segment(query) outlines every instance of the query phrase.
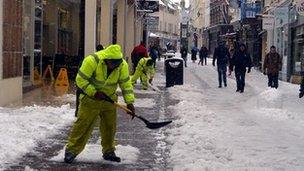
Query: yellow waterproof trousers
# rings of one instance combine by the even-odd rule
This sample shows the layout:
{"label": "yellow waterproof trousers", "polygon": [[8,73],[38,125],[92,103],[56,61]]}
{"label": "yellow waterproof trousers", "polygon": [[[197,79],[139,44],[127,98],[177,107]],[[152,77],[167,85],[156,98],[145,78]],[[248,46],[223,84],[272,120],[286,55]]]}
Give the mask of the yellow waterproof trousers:
{"label": "yellow waterproof trousers", "polygon": [[74,154],[74,155],[78,155],[84,149],[87,142],[90,137],[95,125],[95,122],[99,116],[100,118],[100,122],[99,127],[102,141],[101,142],[102,148],[103,146],[102,153],[115,152],[115,145],[114,141],[116,130],[116,122],[117,116],[116,109],[113,104],[105,101],[98,101],[91,98],[87,96],[85,96],[81,99],[78,114],[78,118],[74,124],[67,143],[66,150]]}

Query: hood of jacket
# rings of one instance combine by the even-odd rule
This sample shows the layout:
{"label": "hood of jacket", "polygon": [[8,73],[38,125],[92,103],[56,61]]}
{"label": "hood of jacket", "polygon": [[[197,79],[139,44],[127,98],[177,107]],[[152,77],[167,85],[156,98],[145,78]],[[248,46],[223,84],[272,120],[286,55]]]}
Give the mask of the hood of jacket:
{"label": "hood of jacket", "polygon": [[107,48],[103,50],[98,52],[99,53],[103,60],[106,59],[115,59],[113,60],[122,59],[123,57],[123,56],[120,45],[114,44],[116,45],[111,45],[107,47]]}

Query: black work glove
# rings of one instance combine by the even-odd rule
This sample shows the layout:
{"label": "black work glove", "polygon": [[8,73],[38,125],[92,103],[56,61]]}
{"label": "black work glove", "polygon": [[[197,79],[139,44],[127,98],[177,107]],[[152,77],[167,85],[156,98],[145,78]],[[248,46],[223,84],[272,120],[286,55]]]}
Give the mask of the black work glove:
{"label": "black work glove", "polygon": [[213,61],[212,65],[215,66],[215,63]]}
{"label": "black work glove", "polygon": [[248,68],[247,74],[248,73],[252,72],[251,71],[251,68]]}
{"label": "black work glove", "polygon": [[97,91],[94,96],[95,99],[100,100],[106,100],[107,99],[107,95],[102,92],[98,91]]}
{"label": "black work glove", "polygon": [[152,84],[153,79],[151,79],[153,78],[149,79],[149,83]]}
{"label": "black work glove", "polygon": [[128,114],[132,115],[132,119],[134,119],[135,115],[135,108],[133,104],[127,104],[127,108],[131,111],[133,112],[131,113],[132,112],[128,112]]}

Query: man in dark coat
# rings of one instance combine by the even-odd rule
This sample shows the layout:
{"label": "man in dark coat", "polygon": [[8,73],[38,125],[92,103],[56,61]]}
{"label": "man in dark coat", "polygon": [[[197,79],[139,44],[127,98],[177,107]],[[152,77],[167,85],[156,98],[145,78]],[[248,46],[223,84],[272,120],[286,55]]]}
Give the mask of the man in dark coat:
{"label": "man in dark coat", "polygon": [[180,50],[181,56],[183,58],[185,65],[186,68],[187,66],[187,59],[188,51],[186,47],[187,46],[182,46]]}
{"label": "man in dark coat", "polygon": [[199,65],[201,62],[201,65],[203,65],[205,61],[205,65],[207,65],[208,50],[205,46],[202,46],[199,52],[199,56],[200,58]]}
{"label": "man in dark coat", "polygon": [[141,58],[146,57],[148,57],[148,53],[146,48],[145,47],[144,42],[141,42],[140,45],[136,46],[133,50],[131,54],[131,58],[133,65],[133,72],[135,72],[137,65]]}
{"label": "man in dark coat", "polygon": [[245,44],[241,44],[238,51],[237,52],[233,54],[233,56],[230,61],[230,65],[229,67],[231,71],[235,70],[235,75],[237,84],[237,88],[236,92],[244,93],[245,82],[246,68],[248,68],[248,71],[246,72],[250,73],[251,72],[251,68],[252,62],[250,55],[247,51]]}
{"label": "man in dark coat", "polygon": [[263,68],[265,76],[267,73],[268,77],[268,87],[274,88],[278,88],[278,81],[279,71],[281,71],[282,67],[282,59],[280,55],[276,52],[276,48],[275,46],[271,46],[270,52],[266,55],[264,62]]}
{"label": "man in dark coat", "polygon": [[219,88],[222,88],[222,82],[224,82],[224,86],[227,87],[227,80],[226,76],[228,60],[230,57],[229,51],[228,50],[225,46],[224,42],[220,42],[218,46],[218,47],[215,48],[213,56],[213,66],[215,66],[215,61],[217,61],[218,77],[219,84]]}
{"label": "man in dark coat", "polygon": [[302,71],[302,81],[300,87],[299,99],[300,97],[301,99],[304,95],[304,71]]}

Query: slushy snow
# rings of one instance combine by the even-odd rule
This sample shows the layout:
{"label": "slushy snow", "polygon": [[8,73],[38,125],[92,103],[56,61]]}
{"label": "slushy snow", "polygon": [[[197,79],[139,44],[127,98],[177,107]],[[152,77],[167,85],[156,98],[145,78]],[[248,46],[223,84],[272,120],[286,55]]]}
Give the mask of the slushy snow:
{"label": "slushy snow", "polygon": [[37,142],[58,133],[58,130],[62,128],[68,124],[71,124],[74,118],[74,109],[71,109],[69,105],[64,105],[60,107],[48,107],[38,106],[29,106],[18,109],[8,108],[0,108],[0,114],[1,118],[0,123],[1,126],[0,131],[1,138],[0,145],[0,170],[4,169],[8,165],[13,163],[35,147],[37,146]]}
{"label": "slushy snow", "polygon": [[233,74],[228,79],[228,88],[217,89],[218,85],[216,67],[211,66],[211,60],[208,66],[199,66],[196,64],[189,63],[187,68],[185,68],[185,84],[182,86],[177,86],[168,89],[172,98],[180,100],[178,104],[169,107],[176,118],[171,129],[167,130],[170,153],[169,166],[176,170],[192,170],[196,171],[207,170],[221,171],[250,170],[304,170],[304,103],[303,99],[298,98],[299,86],[280,81],[280,85],[278,89],[271,89],[267,87],[267,77],[259,72],[253,70],[250,74],[246,74],[246,85],[244,94],[234,92],[237,88]]}
{"label": "slushy snow", "polygon": [[[117,156],[121,156],[121,163],[115,163],[107,161],[105,161],[102,157],[102,149],[101,145],[98,143],[96,144],[87,144],[83,152],[79,154],[75,160],[77,162],[81,162],[100,163],[121,164],[129,164],[134,163],[137,161],[139,153],[140,153],[139,149],[128,145],[127,146],[119,145],[116,146],[116,152]],[[64,153],[65,149],[62,149],[57,156],[54,157],[49,160],[51,161],[61,162],[63,161]],[[101,140],[97,141],[100,142],[100,141]]]}

